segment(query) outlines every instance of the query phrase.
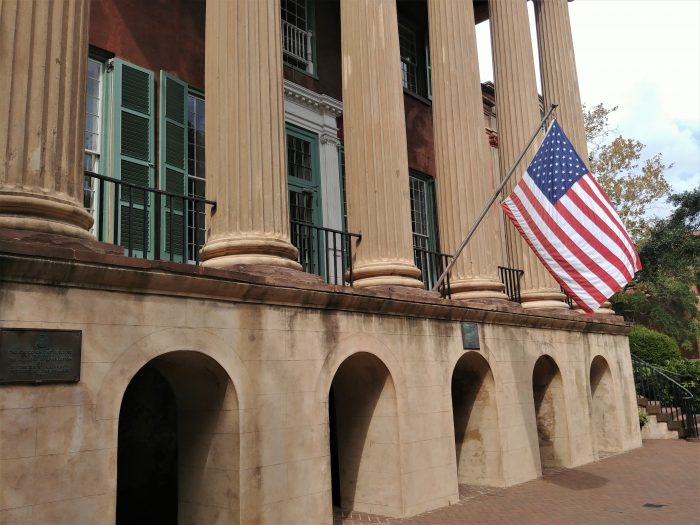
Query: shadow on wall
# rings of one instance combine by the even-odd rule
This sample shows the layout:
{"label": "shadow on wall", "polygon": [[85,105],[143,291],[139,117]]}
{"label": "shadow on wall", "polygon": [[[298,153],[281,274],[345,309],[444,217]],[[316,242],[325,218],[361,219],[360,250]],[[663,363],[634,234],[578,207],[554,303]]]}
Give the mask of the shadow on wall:
{"label": "shadow on wall", "polygon": [[158,523],[212,523],[214,515],[225,518],[225,523],[240,523],[239,496],[239,433],[237,396],[230,378],[216,361],[199,352],[179,351],[162,355],[149,362],[134,376],[125,392],[120,410],[117,467],[117,524]]}
{"label": "shadow on wall", "polygon": [[491,485],[503,485],[503,480],[499,426],[495,389],[495,384],[491,370],[486,360],[480,355],[474,352],[470,352],[461,357],[455,366],[452,377],[451,388],[458,479],[460,484]]}
{"label": "shadow on wall", "polygon": [[565,467],[570,465],[570,452],[567,419],[562,377],[558,367],[553,359],[549,356],[543,355],[535,363],[532,380],[536,419],[541,464],[543,468],[548,467]]}
{"label": "shadow on wall", "polygon": [[596,356],[591,363],[590,374],[591,409],[593,437],[597,457],[602,453],[614,453],[621,451],[621,440],[618,413],[618,403],[615,395],[611,371],[606,360],[601,356]]}
{"label": "shadow on wall", "polygon": [[333,488],[333,505],[345,510],[368,511],[383,513],[387,515],[399,515],[401,509],[398,434],[398,420],[395,388],[388,369],[377,357],[367,353],[357,353],[347,358],[339,367],[334,377],[329,394],[329,423],[333,426],[330,431],[331,469]]}

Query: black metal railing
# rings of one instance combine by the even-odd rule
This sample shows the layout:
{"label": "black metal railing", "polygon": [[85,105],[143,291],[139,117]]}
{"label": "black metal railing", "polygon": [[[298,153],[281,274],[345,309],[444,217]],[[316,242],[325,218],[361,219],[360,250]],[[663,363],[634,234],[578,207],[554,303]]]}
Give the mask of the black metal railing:
{"label": "black metal railing", "polygon": [[292,244],[299,250],[298,260],[305,272],[321,276],[327,284],[346,285],[352,286],[353,280],[352,260],[353,238],[360,240],[362,235],[318,226],[303,222],[290,220],[290,230]]}
{"label": "black metal railing", "polygon": [[651,407],[657,407],[661,414],[668,414],[673,421],[679,422],[682,430],[682,437],[689,438],[698,438],[698,409],[697,402],[691,392],[681,385],[673,376],[680,379],[679,374],[669,371],[648,363],[632,355],[632,361],[635,385],[637,395],[647,399],[647,410]]}
{"label": "black metal railing", "polygon": [[204,241],[203,236],[204,224],[200,224],[206,205],[216,206],[216,202],[205,198],[178,194],[137,184],[124,180],[120,180],[85,170],[85,178],[91,180],[90,189],[93,194],[96,219],[94,230],[97,240],[123,246],[126,255],[133,257],[199,264],[199,251]]}
{"label": "black metal railing", "polygon": [[[414,245],[414,256],[415,264],[421,272],[421,279],[426,290],[431,290],[437,281],[449,264],[453,255],[427,250]],[[451,297],[450,282],[449,273],[439,287],[439,291],[442,297]]]}
{"label": "black metal railing", "polygon": [[498,269],[500,278],[505,287],[505,292],[509,299],[509,300],[520,303],[522,302],[520,280],[524,274],[524,270],[499,266]]}
{"label": "black metal railing", "polygon": [[574,302],[572,298],[564,288],[560,286],[560,289],[562,293],[565,297],[565,301],[567,305],[568,305],[570,309],[574,308]]}

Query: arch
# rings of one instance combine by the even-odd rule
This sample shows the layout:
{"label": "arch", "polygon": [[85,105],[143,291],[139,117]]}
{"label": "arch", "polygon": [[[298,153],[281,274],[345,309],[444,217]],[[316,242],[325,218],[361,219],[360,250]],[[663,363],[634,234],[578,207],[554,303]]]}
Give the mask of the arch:
{"label": "arch", "polygon": [[366,511],[391,516],[400,516],[402,511],[399,434],[397,398],[394,380],[389,369],[381,359],[369,352],[357,352],[345,358],[336,370],[328,390],[329,423],[334,425],[331,429],[329,442],[334,504],[344,510]]}
{"label": "arch", "polygon": [[495,381],[489,365],[485,358],[477,352],[468,352],[460,357],[454,367],[451,380],[451,392],[458,480],[460,484],[493,485],[499,486],[503,484],[502,457]]}
{"label": "arch", "polygon": [[621,440],[617,398],[615,391],[613,379],[607,360],[598,354],[591,360],[589,379],[590,383],[591,407],[591,424],[594,447],[597,457],[602,453],[613,453],[621,450]]}
{"label": "arch", "polygon": [[532,380],[533,396],[540,455],[541,467],[548,467],[569,466],[571,462],[571,454],[568,431],[567,415],[562,376],[558,366],[551,356],[544,354],[538,358],[533,368]]}
{"label": "arch", "polygon": [[212,358],[226,373],[232,382],[241,408],[249,408],[250,401],[248,394],[252,389],[245,371],[245,365],[232,347],[220,338],[209,332],[199,329],[182,328],[178,329],[169,328],[155,331],[135,342],[123,352],[117,360],[113,362],[106,374],[97,395],[96,419],[117,419],[125,390],[138,371],[149,362],[161,355],[176,351],[197,351]]}
{"label": "arch", "polygon": [[[190,351],[173,351],[158,356],[149,361],[135,374],[126,390],[120,410],[117,461],[117,523],[147,522],[149,513],[174,517],[178,523],[240,523],[239,484],[240,431],[238,421],[239,411],[238,400],[232,380],[223,367],[212,358],[200,352]],[[150,491],[153,485],[158,486],[168,476],[176,475],[175,509],[165,507],[155,510],[149,507],[149,498],[134,499],[139,490]],[[171,448],[177,450],[174,456],[162,451]],[[157,417],[163,413],[171,414],[166,417]],[[169,464],[158,465],[159,460]],[[152,473],[150,479],[144,472]],[[173,490],[169,482],[167,490]]]}

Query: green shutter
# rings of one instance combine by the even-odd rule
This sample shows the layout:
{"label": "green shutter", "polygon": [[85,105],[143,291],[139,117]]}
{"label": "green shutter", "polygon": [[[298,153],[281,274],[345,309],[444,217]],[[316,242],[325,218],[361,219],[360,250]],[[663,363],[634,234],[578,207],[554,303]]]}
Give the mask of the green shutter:
{"label": "green shutter", "polygon": [[[146,188],[152,188],[154,184],[154,77],[151,72],[118,59],[111,60],[114,109],[113,113],[112,138],[113,158],[112,173],[115,178]],[[138,257],[152,257],[153,245],[152,233],[153,223],[153,195],[148,192],[122,186],[116,195],[117,206],[115,232],[117,243],[123,246],[128,255],[130,245],[132,255]]]}
{"label": "green shutter", "polygon": [[[160,74],[159,161],[159,174],[160,188],[170,193],[187,196],[187,97],[188,89],[187,84],[161,70]],[[186,262],[187,238],[187,228],[186,201],[183,199],[164,197],[161,218],[161,250],[165,258],[180,262]]]}

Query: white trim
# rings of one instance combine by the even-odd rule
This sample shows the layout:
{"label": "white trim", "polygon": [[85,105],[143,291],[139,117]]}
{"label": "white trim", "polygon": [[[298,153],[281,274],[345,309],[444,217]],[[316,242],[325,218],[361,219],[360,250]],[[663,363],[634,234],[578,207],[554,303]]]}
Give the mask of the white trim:
{"label": "white trim", "polygon": [[340,172],[339,167],[339,152],[340,140],[338,134],[337,117],[342,115],[342,102],[326,95],[316,93],[285,79],[284,84],[285,108],[285,121],[315,134],[319,137],[319,156],[323,226],[341,230],[343,225]]}

